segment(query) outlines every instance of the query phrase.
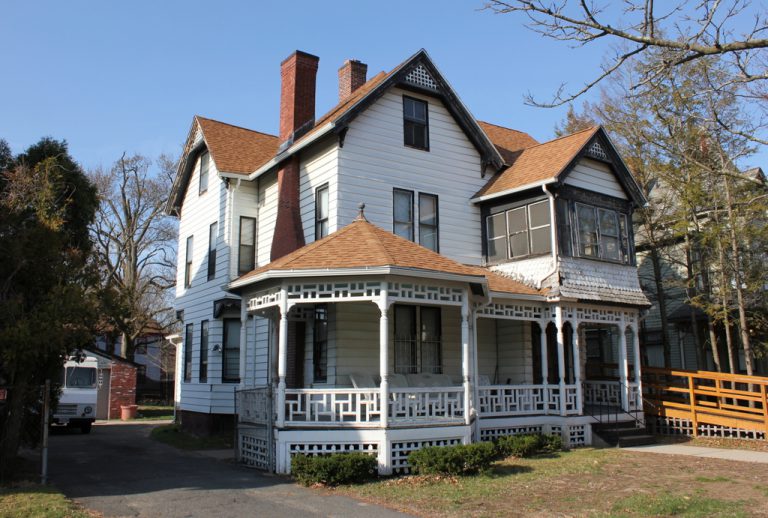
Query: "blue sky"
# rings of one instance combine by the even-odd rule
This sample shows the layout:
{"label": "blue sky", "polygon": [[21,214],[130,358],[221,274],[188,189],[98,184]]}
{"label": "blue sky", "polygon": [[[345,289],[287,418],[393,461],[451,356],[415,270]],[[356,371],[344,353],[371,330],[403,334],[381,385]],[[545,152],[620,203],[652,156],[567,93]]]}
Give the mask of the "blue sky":
{"label": "blue sky", "polygon": [[525,107],[522,97],[529,91],[546,100],[564,80],[575,88],[594,76],[605,47],[575,48],[545,39],[521,26],[521,18],[482,11],[483,1],[316,1],[268,2],[134,1],[9,1],[4,2],[0,23],[0,133],[17,153],[46,135],[69,141],[71,154],[86,168],[109,165],[125,151],[155,156],[163,151],[178,156],[193,115],[197,114],[269,133],[277,133],[279,98],[279,62],[297,48],[320,56],[317,93],[317,117],[337,102],[337,68],[349,57],[369,64],[369,77],[381,70],[389,70],[421,48],[425,48],[476,118],[526,131],[539,140],[550,138],[566,110]]}

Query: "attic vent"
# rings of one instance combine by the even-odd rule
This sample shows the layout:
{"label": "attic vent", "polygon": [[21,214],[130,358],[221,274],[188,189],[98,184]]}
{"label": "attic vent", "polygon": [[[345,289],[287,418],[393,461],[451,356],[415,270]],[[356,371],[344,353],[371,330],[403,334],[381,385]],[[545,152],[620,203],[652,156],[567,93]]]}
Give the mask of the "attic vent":
{"label": "attic vent", "polygon": [[415,68],[406,76],[405,81],[414,85],[432,90],[438,90],[437,85],[430,74],[422,64],[420,64]]}
{"label": "attic vent", "polygon": [[599,160],[608,161],[607,155],[603,148],[596,139],[589,147],[586,152],[586,155],[590,156]]}

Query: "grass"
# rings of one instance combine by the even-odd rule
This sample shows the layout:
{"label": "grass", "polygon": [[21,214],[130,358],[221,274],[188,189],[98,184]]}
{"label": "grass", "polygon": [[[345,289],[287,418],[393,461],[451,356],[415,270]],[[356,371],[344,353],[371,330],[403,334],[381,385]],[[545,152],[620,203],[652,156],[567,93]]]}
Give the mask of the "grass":
{"label": "grass", "polygon": [[157,405],[139,405],[136,420],[172,420],[174,416],[173,413],[173,406]]}
{"label": "grass", "polygon": [[29,483],[23,485],[0,488],[0,515],[4,518],[90,518],[95,515],[80,508],[60,492],[49,486],[43,486]]}
{"label": "grass", "polygon": [[614,504],[610,516],[615,517],[650,516],[675,516],[695,518],[722,517],[730,517],[737,518],[749,516],[744,508],[744,502],[727,501],[698,495],[674,494],[666,492],[653,495],[644,494],[631,496],[620,500]]}
{"label": "grass", "polygon": [[180,449],[189,450],[224,449],[228,449],[233,447],[233,438],[231,433],[221,434],[203,437],[196,436],[182,431],[177,424],[169,424],[156,427],[151,432],[151,437],[158,441],[175,447]]}

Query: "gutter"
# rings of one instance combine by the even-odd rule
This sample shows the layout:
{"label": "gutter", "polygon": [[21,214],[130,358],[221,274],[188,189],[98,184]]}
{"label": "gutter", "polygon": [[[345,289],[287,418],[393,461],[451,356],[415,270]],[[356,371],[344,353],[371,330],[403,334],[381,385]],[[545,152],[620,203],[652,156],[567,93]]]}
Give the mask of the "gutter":
{"label": "gutter", "polygon": [[549,179],[509,189],[496,193],[481,196],[469,199],[471,203],[477,203],[501,197],[506,195],[524,191],[527,190],[538,187],[543,187],[549,184],[557,182],[555,178],[551,178]]}

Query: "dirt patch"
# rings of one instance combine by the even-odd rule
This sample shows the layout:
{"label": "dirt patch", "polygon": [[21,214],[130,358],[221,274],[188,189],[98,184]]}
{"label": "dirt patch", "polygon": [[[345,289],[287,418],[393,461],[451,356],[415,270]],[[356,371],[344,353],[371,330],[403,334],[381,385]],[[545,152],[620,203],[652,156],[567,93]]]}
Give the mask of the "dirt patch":
{"label": "dirt patch", "polygon": [[[618,515],[638,516],[671,514],[661,511],[648,511],[647,501],[661,501],[657,509],[665,509],[664,504],[679,502],[697,504],[704,501],[713,509],[727,509],[726,513],[707,513],[702,515],[751,516],[768,516],[768,465],[704,458],[623,451],[614,449],[599,450],[583,449],[548,457],[529,459],[510,459],[497,463],[490,473],[474,477],[463,477],[456,480],[430,481],[414,478],[412,484],[406,478],[399,482],[384,481],[358,486],[347,486],[334,491],[421,516],[573,516]],[[699,515],[695,510],[676,513],[682,515]]]}
{"label": "dirt patch", "polygon": [[729,449],[735,449],[755,451],[768,452],[768,441],[758,440],[739,439],[727,438],[694,437],[676,436],[658,436],[658,442],[665,444],[675,444],[680,443],[693,446],[698,446]]}

